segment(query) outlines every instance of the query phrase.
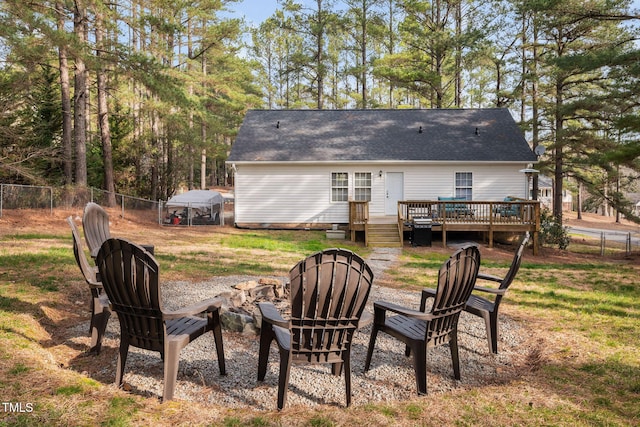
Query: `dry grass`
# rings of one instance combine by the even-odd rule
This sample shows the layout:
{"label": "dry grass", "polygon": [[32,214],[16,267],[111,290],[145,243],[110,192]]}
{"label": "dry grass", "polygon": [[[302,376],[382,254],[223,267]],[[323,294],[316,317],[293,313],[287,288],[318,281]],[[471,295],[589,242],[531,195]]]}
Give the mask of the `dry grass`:
{"label": "dry grass", "polygon": [[[68,328],[86,320],[88,293],[70,254],[70,235],[64,217],[82,214],[78,211],[56,211],[52,217],[38,212],[5,213],[0,220],[0,261],[29,262],[0,270],[0,391],[1,401],[35,405],[32,412],[0,411],[0,425],[155,425],[159,426],[214,425],[361,426],[478,425],[640,425],[640,365],[638,358],[639,310],[622,300],[617,307],[586,309],[591,300],[607,290],[597,288],[625,277],[640,277],[639,258],[604,261],[596,257],[547,250],[535,260],[528,254],[517,287],[510,295],[502,313],[519,321],[527,338],[528,352],[503,383],[474,388],[460,387],[447,394],[422,396],[401,402],[373,402],[365,406],[349,408],[327,406],[316,409],[292,406],[282,411],[236,411],[217,405],[206,405],[195,402],[174,401],[163,404],[137,393],[117,389],[111,384],[114,374],[107,369],[101,375],[89,376],[86,372],[98,360],[115,359],[117,349],[108,345],[98,359],[85,354],[86,347],[68,339]],[[211,275],[210,265],[228,265],[230,272],[245,262],[248,270],[265,263],[274,274],[284,275],[301,254],[289,250],[275,255],[270,248],[249,248],[231,244],[246,231],[231,228],[164,228],[147,219],[120,219],[114,210],[111,233],[143,243],[153,243],[161,261],[163,280],[199,280]],[[394,287],[417,287],[436,272],[427,265],[439,265],[448,252],[445,248],[406,248],[401,267],[378,279],[378,284]],[[483,249],[483,263],[488,263],[490,272],[501,273],[511,257],[511,247]],[[591,264],[611,266],[592,270],[580,267]],[[60,259],[54,265],[43,263],[41,259]],[[623,314],[607,316],[607,311],[617,309]]]}

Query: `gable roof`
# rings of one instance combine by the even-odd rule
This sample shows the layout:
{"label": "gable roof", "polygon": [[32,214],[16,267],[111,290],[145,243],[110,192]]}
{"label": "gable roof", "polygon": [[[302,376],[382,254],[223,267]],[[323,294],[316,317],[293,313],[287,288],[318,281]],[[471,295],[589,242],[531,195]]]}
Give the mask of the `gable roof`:
{"label": "gable roof", "polygon": [[501,162],[535,162],[537,159],[508,110],[495,108],[489,109],[341,110],[248,110],[228,158],[227,162],[311,162],[380,161],[458,161]]}

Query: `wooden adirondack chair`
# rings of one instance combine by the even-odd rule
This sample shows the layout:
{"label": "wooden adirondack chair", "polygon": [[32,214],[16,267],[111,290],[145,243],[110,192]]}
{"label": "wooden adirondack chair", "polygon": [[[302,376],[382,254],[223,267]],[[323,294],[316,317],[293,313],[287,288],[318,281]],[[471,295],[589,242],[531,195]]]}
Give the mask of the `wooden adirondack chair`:
{"label": "wooden adirondack chair", "polygon": [[107,295],[103,292],[103,288],[102,284],[98,278],[98,272],[97,267],[92,267],[87,259],[79,231],[71,215],[66,219],[71,228],[73,241],[73,249],[76,261],[86,281],[90,288],[92,298],[90,304],[91,314],[90,327],[91,341],[89,353],[99,354],[101,349],[102,340],[111,314],[110,305]]}
{"label": "wooden adirondack chair", "polygon": [[[520,267],[524,250],[529,240],[530,236],[528,232],[521,239],[519,246],[515,254],[510,267],[508,271],[504,277],[499,277],[480,272],[478,274],[478,279],[499,283],[498,288],[493,288],[478,286],[474,286],[474,292],[481,292],[494,297],[492,299],[483,297],[472,293],[468,301],[464,310],[470,313],[483,318],[485,322],[488,342],[490,351],[497,355],[498,327],[498,311],[502,298],[513,281]],[[421,310],[424,311],[427,299],[434,297],[433,290],[425,289],[422,294]]]}
{"label": "wooden adirondack chair", "polygon": [[[460,380],[460,372],[457,339],[457,326],[459,317],[471,293],[477,277],[480,260],[480,253],[476,245],[469,245],[458,250],[440,267],[434,303],[429,313],[406,308],[396,304],[380,301],[374,302],[374,322],[365,363],[365,372],[369,370],[378,332],[382,331],[398,339],[406,344],[406,356],[412,353],[418,394],[427,394],[426,364],[427,360],[427,347],[448,344],[450,348],[455,378]],[[396,313],[387,317],[387,312]]]}
{"label": "wooden adirondack chair", "polygon": [[167,311],[163,310],[159,282],[159,267],[154,257],[140,246],[122,239],[110,238],[104,242],[98,252],[96,260],[104,288],[112,305],[112,309],[117,313],[121,330],[121,337],[115,384],[122,385],[125,365],[130,346],[159,352],[164,361],[164,380],[163,401],[172,400],[177,376],[180,350],[191,342],[211,330],[215,339],[220,375],[226,375],[219,311],[222,301],[218,298],[212,298],[179,310]]}
{"label": "wooden adirondack chair", "polygon": [[331,364],[333,375],[340,375],[344,366],[347,407],[351,402],[351,371],[350,354],[352,338],[359,324],[370,290],[373,279],[373,274],[370,268],[361,257],[348,250],[334,248],[318,252],[299,262],[290,270],[291,308],[291,317],[287,320],[283,319],[273,304],[266,302],[258,304],[263,317],[261,331],[258,370],[258,381],[263,381],[266,374],[270,343],[275,339],[280,353],[280,367],[278,393],[278,410],[282,409],[286,402],[291,363],[324,364]]}
{"label": "wooden adirondack chair", "polygon": [[95,258],[103,242],[111,237],[109,226],[109,217],[107,212],[99,205],[90,201],[84,208],[83,217],[83,229],[86,242],[92,258]]}

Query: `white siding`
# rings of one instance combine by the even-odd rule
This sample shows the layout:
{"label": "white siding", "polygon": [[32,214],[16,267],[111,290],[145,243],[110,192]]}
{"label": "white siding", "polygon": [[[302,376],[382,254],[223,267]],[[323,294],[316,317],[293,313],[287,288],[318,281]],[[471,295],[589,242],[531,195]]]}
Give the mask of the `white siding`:
{"label": "white siding", "polygon": [[281,224],[327,224],[348,222],[348,202],[331,203],[331,172],[349,172],[349,197],[353,196],[353,172],[370,172],[372,176],[372,198],[369,209],[371,217],[384,215],[385,189],[385,172],[404,172],[404,200],[436,200],[438,196],[453,196],[455,189],[455,172],[473,172],[473,199],[478,201],[489,200],[501,200],[506,196],[525,197],[526,176],[519,172],[525,165],[506,164],[490,165],[460,165],[456,166],[432,164],[378,164],[314,165],[288,164],[267,165],[237,164],[235,176],[235,223],[240,224],[262,224],[266,226]]}
{"label": "white siding", "polygon": [[370,172],[372,176],[372,194],[377,190],[377,183],[381,181],[376,170],[355,165],[347,166],[303,165],[236,165],[235,184],[235,221],[240,224],[247,223],[272,224],[282,223],[287,224],[311,224],[348,223],[349,202],[331,202],[331,172],[349,172],[349,197],[353,196],[353,172]]}
{"label": "white siding", "polygon": [[525,166],[519,165],[508,165],[499,164],[495,165],[461,165],[452,167],[448,165],[426,165],[422,166],[414,165],[405,167],[405,200],[437,200],[438,196],[448,197],[455,195],[455,172],[471,172],[473,176],[473,200],[480,201],[492,201],[501,200],[506,196],[525,197],[526,179],[525,174],[517,172]]}

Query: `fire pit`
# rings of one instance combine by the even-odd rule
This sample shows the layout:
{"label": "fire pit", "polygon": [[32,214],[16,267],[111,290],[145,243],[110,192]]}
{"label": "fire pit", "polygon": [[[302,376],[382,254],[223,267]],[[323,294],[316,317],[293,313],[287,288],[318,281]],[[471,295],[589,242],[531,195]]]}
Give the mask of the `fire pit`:
{"label": "fire pit", "polygon": [[254,335],[259,332],[261,325],[261,316],[257,306],[257,302],[270,301],[285,315],[290,313],[289,290],[279,279],[262,278],[256,281],[252,280],[234,285],[232,290],[221,293],[219,296],[223,301],[221,312],[221,321],[223,329],[244,334]]}

